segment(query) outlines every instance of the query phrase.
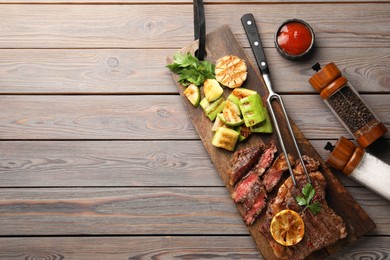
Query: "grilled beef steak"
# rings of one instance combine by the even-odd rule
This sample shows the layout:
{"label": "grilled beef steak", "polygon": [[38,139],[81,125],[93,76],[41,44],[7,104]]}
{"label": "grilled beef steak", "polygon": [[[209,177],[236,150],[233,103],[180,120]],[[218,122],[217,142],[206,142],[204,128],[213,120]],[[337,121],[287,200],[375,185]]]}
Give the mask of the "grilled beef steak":
{"label": "grilled beef steak", "polygon": [[[318,171],[310,173],[312,185],[316,191],[311,203],[319,202],[321,209],[315,216],[309,209],[304,210],[298,204],[295,197],[301,194],[301,190],[308,182],[302,168],[298,166],[295,167],[297,186],[295,187],[290,177],[282,184],[278,191],[277,195],[269,204],[266,215],[267,219],[265,223],[260,230],[267,239],[273,249],[276,256],[283,259],[303,259],[315,251],[332,244],[340,239],[345,238],[347,234],[345,224],[341,218],[332,209],[328,207],[325,197],[325,192],[326,182],[324,176]],[[274,215],[285,209],[290,209],[299,212],[305,224],[305,234],[302,240],[297,244],[293,246],[283,246],[277,243],[272,237],[270,231],[270,223]],[[308,167],[308,169],[314,169],[317,167]],[[305,165],[310,161],[306,160]]]}
{"label": "grilled beef steak", "polygon": [[265,206],[266,204],[267,193],[261,182],[260,177],[272,163],[274,156],[274,154],[278,151],[275,145],[272,141],[262,152],[260,157],[257,162],[252,168],[246,176],[237,184],[232,195],[233,200],[237,203],[242,203],[245,207],[245,212],[243,218],[247,225],[252,225]]}
{"label": "grilled beef steak", "polygon": [[230,182],[231,185],[233,186],[243,178],[254,165],[257,161],[259,156],[263,151],[264,150],[264,146],[254,146],[252,147],[244,148],[234,153],[233,157],[231,161],[231,168],[229,172]]}
{"label": "grilled beef steak", "polygon": [[[319,161],[316,160],[306,155],[302,155],[302,158],[305,164],[306,168],[309,173],[318,170],[318,169],[320,165]],[[304,174],[304,170],[300,161],[300,160],[297,159],[295,168],[293,170],[294,174],[297,175]]]}
{"label": "grilled beef steak", "polygon": [[232,195],[233,200],[237,203],[242,203],[245,207],[245,212],[243,218],[247,225],[252,225],[258,215],[259,215],[266,204],[266,200],[267,196],[266,191],[261,182],[258,176],[255,171],[251,171],[236,187],[236,188]]}
{"label": "grilled beef steak", "polygon": [[266,206],[266,202],[267,194],[263,186],[259,186],[255,194],[257,196],[254,198],[252,206],[248,209],[247,210],[243,218],[246,224],[248,225],[252,225],[256,219],[258,215],[262,212],[263,208]]}
{"label": "grilled beef steak", "polygon": [[249,197],[250,197],[253,192],[255,188],[255,187],[262,186],[257,174],[253,171],[251,171],[251,173],[246,176],[239,184],[237,184],[235,189],[233,193],[232,192],[232,197],[235,203],[246,201],[245,200]]}
{"label": "grilled beef steak", "polygon": [[251,171],[239,184],[237,184],[232,195],[234,202],[239,203],[237,202],[242,202],[247,198],[249,197],[253,190],[255,186],[261,185],[260,180],[255,172]]}
{"label": "grilled beef steak", "polygon": [[235,190],[232,195],[233,200],[237,203],[238,202],[243,202],[246,198],[250,197],[254,197],[256,196],[252,193],[256,191],[256,187],[259,187],[261,184],[259,177],[264,173],[266,169],[270,167],[274,158],[274,154],[276,153],[277,149],[274,143],[272,141],[269,146],[265,148],[259,159],[257,163],[250,171],[246,177],[240,182],[236,185]]}
{"label": "grilled beef steak", "polygon": [[264,151],[261,155],[260,160],[259,158],[258,162],[252,170],[253,171],[255,171],[258,176],[262,176],[265,171],[270,167],[274,159],[274,156],[277,151],[276,144],[275,146],[274,142],[271,142]]}
{"label": "grilled beef steak", "polygon": [[[265,173],[263,179],[263,184],[268,192],[271,192],[273,188],[274,188],[281,178],[284,172],[288,170],[288,167],[286,159],[283,153],[276,158],[276,159],[272,165]],[[289,155],[290,164],[293,166],[295,162],[293,156]]]}

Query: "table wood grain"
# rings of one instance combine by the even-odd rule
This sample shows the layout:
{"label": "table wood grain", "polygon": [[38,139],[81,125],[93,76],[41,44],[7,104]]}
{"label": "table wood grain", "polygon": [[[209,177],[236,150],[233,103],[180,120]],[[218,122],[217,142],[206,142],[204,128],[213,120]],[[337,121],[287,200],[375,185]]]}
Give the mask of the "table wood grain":
{"label": "table wood grain", "polygon": [[[166,65],[165,58],[193,41],[192,0],[0,0],[0,259],[262,259],[191,122]],[[207,32],[228,23],[250,60],[255,63],[239,17],[249,12],[254,14],[265,49],[275,90],[282,94],[290,117],[324,160],[328,154],[323,148],[327,141],[334,142],[342,135],[351,138],[308,83],[313,72],[310,67],[317,61],[323,64],[334,62],[386,125],[390,129],[390,2],[385,0],[352,1],[293,0],[264,0],[255,2],[243,0],[205,0]],[[355,243],[348,245],[328,259],[390,259],[390,203],[358,183],[334,172],[378,227]],[[293,17],[308,21],[316,33],[316,49],[311,57],[298,62],[284,60],[276,51],[273,44],[274,32],[282,21]],[[390,164],[390,132],[371,149],[383,160]]]}

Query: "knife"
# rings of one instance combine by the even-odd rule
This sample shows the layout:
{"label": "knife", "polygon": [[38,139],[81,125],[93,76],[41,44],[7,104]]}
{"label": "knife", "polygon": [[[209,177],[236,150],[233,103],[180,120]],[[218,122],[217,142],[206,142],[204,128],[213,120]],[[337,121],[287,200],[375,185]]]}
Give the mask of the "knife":
{"label": "knife", "polygon": [[299,158],[304,170],[307,179],[311,184],[311,181],[300,151],[294,134],[290,123],[287,114],[283,101],[280,95],[274,92],[272,86],[268,65],[260,38],[258,32],[255,20],[253,14],[248,13],[242,16],[241,20],[248,39],[256,60],[258,66],[262,75],[262,77],[268,90],[269,94],[266,101],[268,106],[281,147],[286,159],[289,171],[295,187],[296,186],[296,182],[292,167],[289,161],[287,152],[275,113],[275,112],[272,106],[272,101],[275,100],[279,101],[288,130],[293,142]]}

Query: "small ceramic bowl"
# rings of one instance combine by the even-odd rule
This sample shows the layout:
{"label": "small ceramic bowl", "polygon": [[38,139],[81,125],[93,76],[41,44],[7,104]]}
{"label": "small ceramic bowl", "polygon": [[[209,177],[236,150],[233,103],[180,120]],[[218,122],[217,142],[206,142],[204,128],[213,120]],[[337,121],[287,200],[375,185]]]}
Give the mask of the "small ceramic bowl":
{"label": "small ceramic bowl", "polygon": [[288,59],[293,60],[299,59],[308,55],[312,50],[314,46],[315,40],[315,35],[313,30],[308,23],[302,20],[298,19],[288,19],[281,24],[276,31],[274,39],[275,45],[278,51],[283,57]]}

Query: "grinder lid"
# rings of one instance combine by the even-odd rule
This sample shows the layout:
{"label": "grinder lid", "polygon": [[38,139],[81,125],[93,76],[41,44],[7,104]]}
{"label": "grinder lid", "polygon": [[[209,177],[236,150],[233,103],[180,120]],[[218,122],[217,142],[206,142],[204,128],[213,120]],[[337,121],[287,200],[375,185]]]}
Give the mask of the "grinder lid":
{"label": "grinder lid", "polygon": [[330,62],[332,63],[327,64],[309,79],[309,82],[312,86],[317,92],[320,92],[332,82],[338,78],[341,77],[341,72],[335,64],[336,63]]}

